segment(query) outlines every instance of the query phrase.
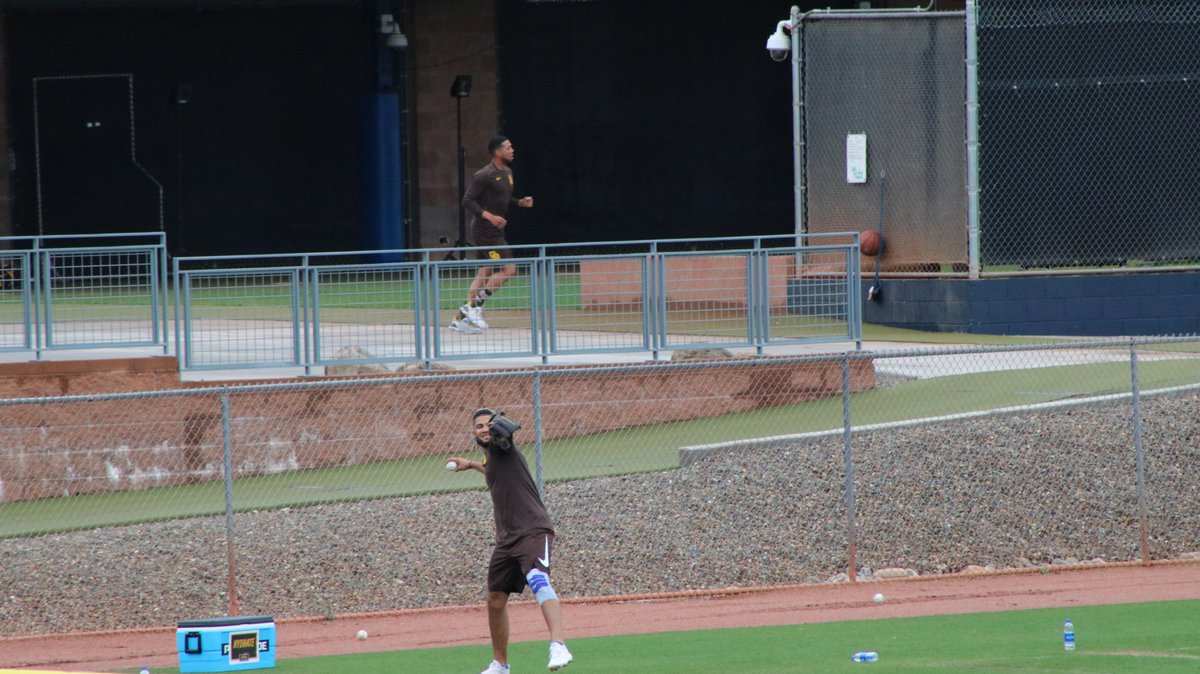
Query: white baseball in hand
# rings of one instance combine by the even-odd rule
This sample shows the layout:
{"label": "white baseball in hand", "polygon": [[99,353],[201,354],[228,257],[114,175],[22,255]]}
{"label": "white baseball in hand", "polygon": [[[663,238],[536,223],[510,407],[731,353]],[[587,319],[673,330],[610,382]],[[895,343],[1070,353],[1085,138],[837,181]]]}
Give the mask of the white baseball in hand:
{"label": "white baseball in hand", "polygon": [[448,461],[445,465],[446,470],[451,471],[457,471],[459,465],[454,461]]}

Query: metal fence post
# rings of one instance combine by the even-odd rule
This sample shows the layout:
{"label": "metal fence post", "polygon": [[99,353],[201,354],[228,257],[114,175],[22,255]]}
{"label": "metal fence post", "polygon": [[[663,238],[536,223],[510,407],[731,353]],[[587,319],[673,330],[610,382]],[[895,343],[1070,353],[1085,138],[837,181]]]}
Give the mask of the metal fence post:
{"label": "metal fence post", "polygon": [[803,25],[804,15],[796,5],[790,8],[791,38],[791,60],[793,155],[794,202],[793,207],[794,221],[793,226],[798,245],[807,245],[807,232],[805,194],[807,177],[805,171],[806,138],[805,131],[804,58]]}
{"label": "metal fence post", "polygon": [[847,550],[849,583],[855,583],[857,574],[855,509],[854,472],[852,458],[852,429],[850,399],[850,374],[848,354],[843,353],[841,359],[843,416],[843,453],[847,526]]}
{"label": "metal fence post", "polygon": [[537,371],[533,372],[532,392],[532,399],[534,430],[535,456],[535,478],[539,496],[544,499],[545,495],[544,488],[543,463],[543,428],[541,382],[541,373]]}
{"label": "metal fence post", "polygon": [[1133,438],[1136,467],[1136,484],[1140,538],[1141,561],[1143,565],[1150,564],[1147,504],[1145,492],[1145,466],[1142,439],[1142,423],[1140,407],[1140,387],[1136,339],[1130,339],[1131,375],[1132,392],[1131,396],[1132,410]]}
{"label": "metal fence post", "polygon": [[229,605],[229,615],[238,615],[237,567],[234,534],[233,470],[232,465],[230,399],[228,391],[223,391],[220,397],[223,447],[223,471],[224,475],[227,558],[227,573]]}
{"label": "metal fence post", "polygon": [[978,279],[981,271],[979,215],[979,155],[978,84],[978,54],[976,0],[966,0],[965,8],[965,60],[966,70],[965,107],[966,123],[965,136],[967,163],[966,170],[968,253],[968,273],[970,279]]}

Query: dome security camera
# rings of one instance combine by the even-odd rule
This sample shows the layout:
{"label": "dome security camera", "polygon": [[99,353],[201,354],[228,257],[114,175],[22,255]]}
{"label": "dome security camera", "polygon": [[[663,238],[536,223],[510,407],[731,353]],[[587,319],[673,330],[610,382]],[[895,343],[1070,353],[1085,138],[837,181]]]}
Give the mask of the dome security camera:
{"label": "dome security camera", "polygon": [[385,36],[385,44],[390,48],[397,50],[405,49],[410,45],[407,37],[402,31],[400,25],[396,22],[395,17],[391,14],[381,14],[380,20],[379,32]]}
{"label": "dome security camera", "polygon": [[404,33],[397,31],[387,35],[386,40],[387,46],[393,49],[404,49],[408,47],[409,43],[407,36]]}
{"label": "dome security camera", "polygon": [[767,40],[766,47],[772,59],[777,62],[781,62],[787,59],[789,53],[791,48],[791,40],[784,32],[785,27],[790,28],[787,21],[780,21],[776,30]]}

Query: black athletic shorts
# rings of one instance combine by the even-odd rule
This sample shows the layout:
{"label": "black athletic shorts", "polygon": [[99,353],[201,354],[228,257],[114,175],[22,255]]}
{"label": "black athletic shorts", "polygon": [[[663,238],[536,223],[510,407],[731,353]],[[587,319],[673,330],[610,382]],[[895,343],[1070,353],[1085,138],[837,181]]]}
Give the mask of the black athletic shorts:
{"label": "black athletic shorts", "polygon": [[498,545],[494,550],[490,561],[487,582],[489,591],[509,593],[521,593],[527,585],[526,574],[535,567],[549,574],[554,536],[553,532],[535,531],[525,536],[510,546],[504,547]]}
{"label": "black athletic shorts", "polygon": [[513,257],[512,251],[508,246],[503,230],[488,223],[473,226],[472,237],[474,246],[487,247],[486,249],[473,251],[477,260],[499,260]]}
{"label": "black athletic shorts", "polygon": [[494,260],[498,261],[504,259],[512,258],[512,252],[510,248],[504,247],[498,247],[484,250],[478,250],[474,251],[476,259],[483,260]]}

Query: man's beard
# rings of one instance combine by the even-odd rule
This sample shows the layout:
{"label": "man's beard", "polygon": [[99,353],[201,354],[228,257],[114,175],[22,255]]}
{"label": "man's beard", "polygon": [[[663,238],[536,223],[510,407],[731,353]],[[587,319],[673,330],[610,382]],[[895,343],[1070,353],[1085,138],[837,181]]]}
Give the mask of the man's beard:
{"label": "man's beard", "polygon": [[481,447],[484,448],[488,447],[489,443],[482,440],[478,437],[476,436],[474,439],[477,444]]}

